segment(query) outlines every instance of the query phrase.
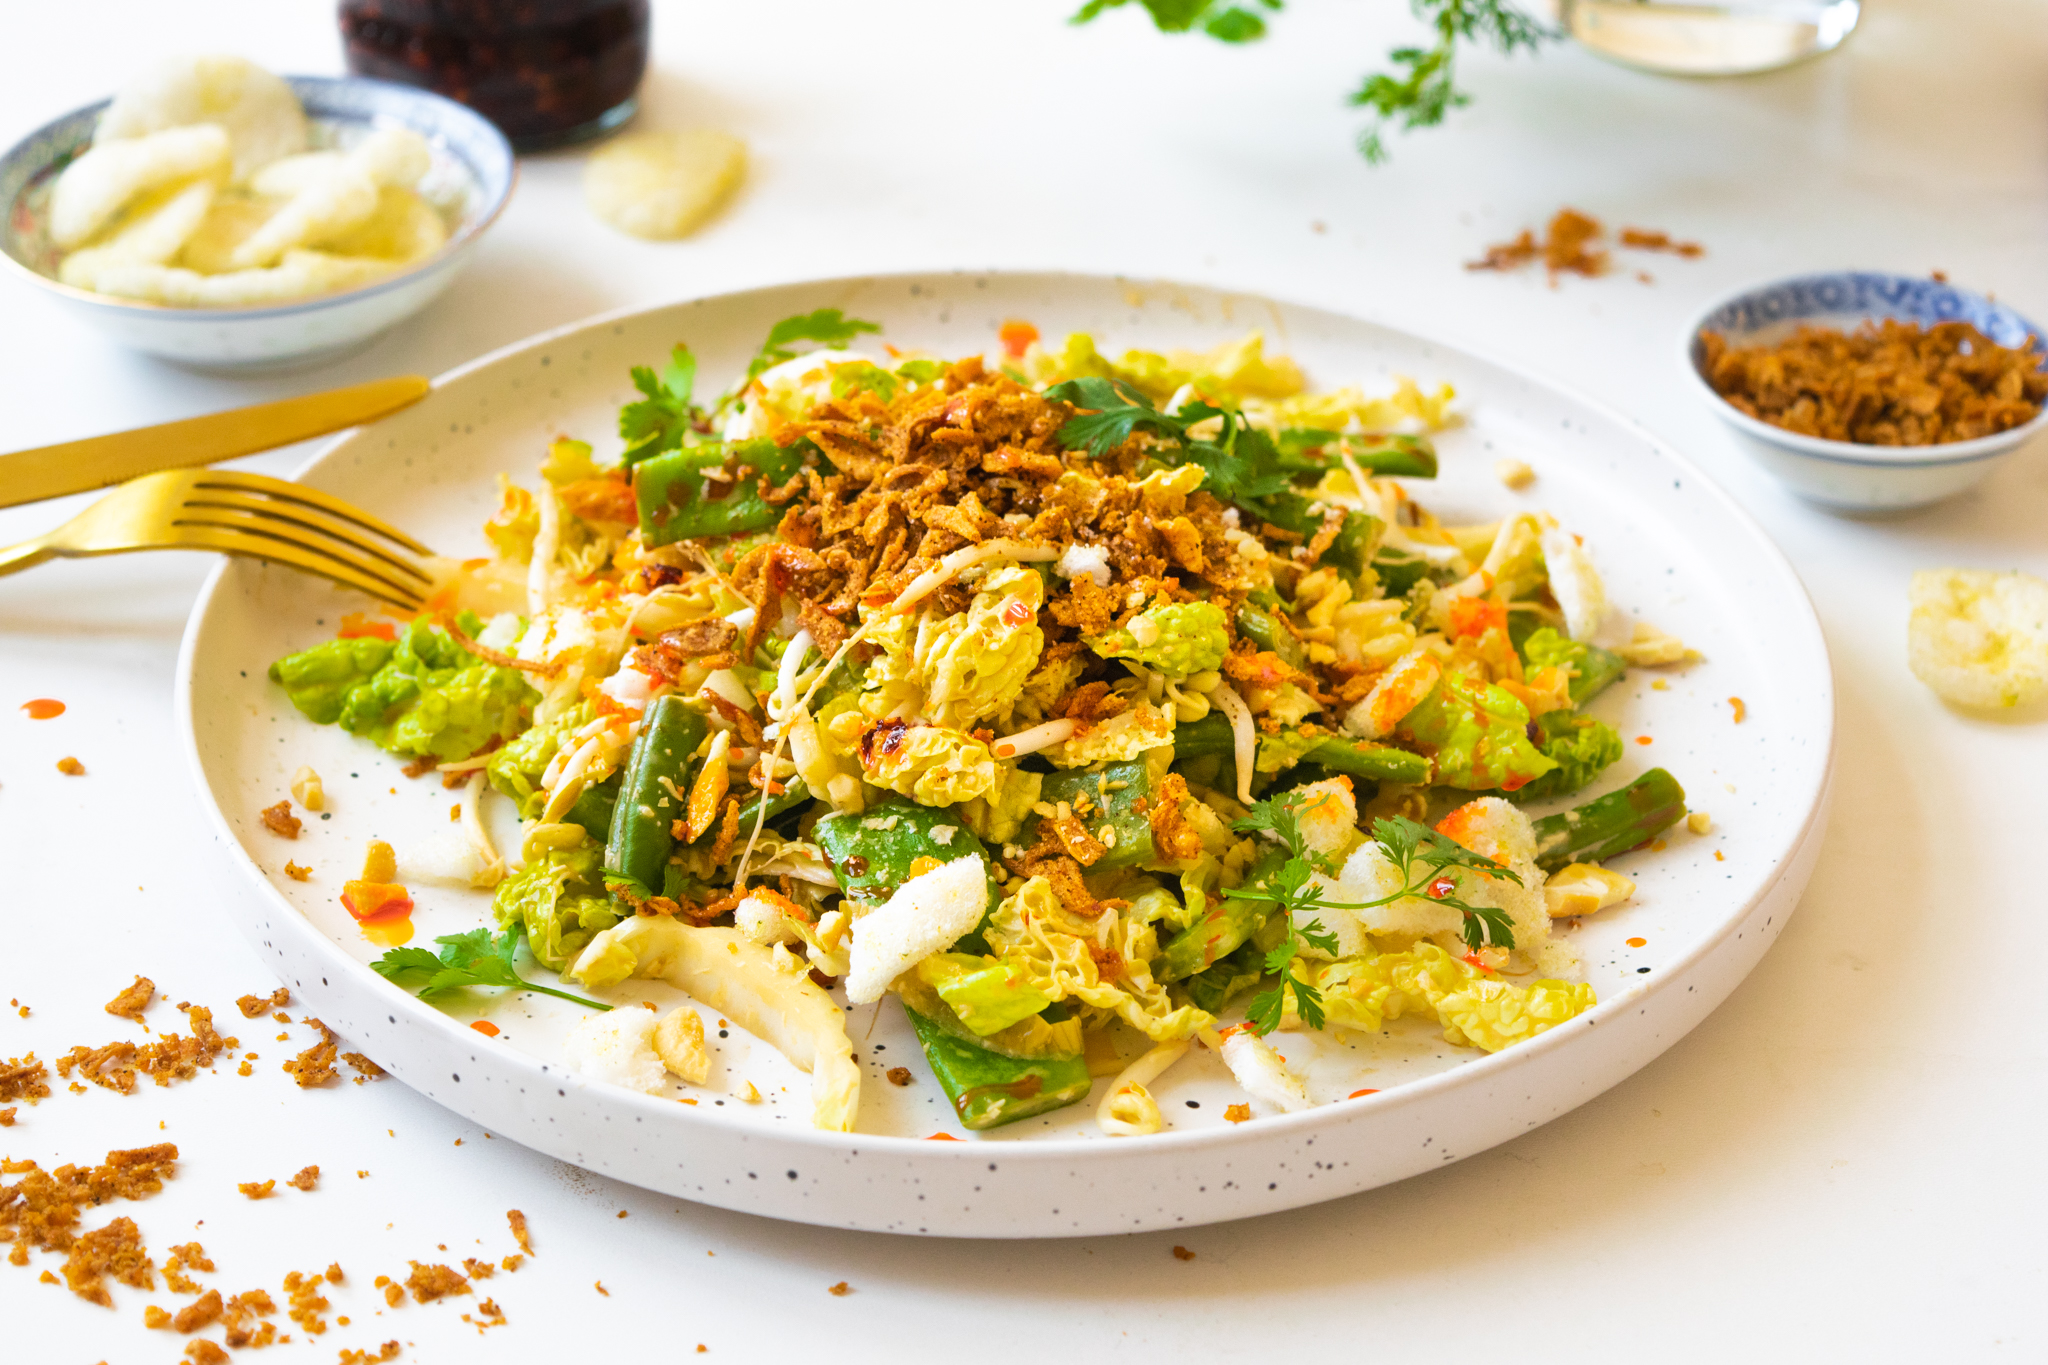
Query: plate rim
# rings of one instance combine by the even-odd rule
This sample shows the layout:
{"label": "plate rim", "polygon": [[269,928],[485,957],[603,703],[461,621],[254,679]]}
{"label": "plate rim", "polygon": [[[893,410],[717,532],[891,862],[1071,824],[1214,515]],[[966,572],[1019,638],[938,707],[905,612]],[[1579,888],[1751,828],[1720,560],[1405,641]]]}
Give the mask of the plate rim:
{"label": "plate rim", "polygon": [[[1090,1155],[1193,1152],[1338,1127],[1354,1113],[1410,1107],[1452,1091],[1493,1084],[1677,985],[1686,971],[1717,951],[1776,890],[1827,817],[1838,742],[1834,672],[1821,623],[1805,585],[1784,553],[1733,496],[1676,447],[1622,411],[1537,368],[1366,314],[1274,294],[1207,283],[1077,270],[941,268],[786,280],[621,306],[508,343],[434,376],[435,391],[502,361],[581,333],[677,308],[786,290],[823,291],[944,279],[1079,282],[1096,287],[1124,285],[1273,304],[1371,325],[1439,350],[1478,361],[1565,399],[1655,449],[1748,533],[1772,575],[1793,589],[1785,604],[1797,613],[1818,674],[1806,688],[1825,728],[1813,776],[1812,794],[1797,828],[1783,836],[1770,872],[1740,904],[1728,908],[1717,927],[1643,983],[1602,999],[1592,1010],[1525,1042],[1357,1101],[1335,1101],[1296,1113],[1264,1116],[1254,1128],[1171,1131],[1107,1144],[1094,1137],[1052,1137],[1000,1143],[1002,1162],[1063,1165]],[[448,1042],[465,1044],[466,1025],[371,972],[303,918],[250,857],[207,781],[194,723],[193,688],[199,634],[234,562],[223,558],[202,585],[181,641],[174,698],[176,721],[195,791],[213,833],[268,907],[302,930],[303,945],[336,970],[360,973],[385,1002],[412,1015],[413,1024],[446,1031]],[[976,1142],[932,1144],[929,1139],[885,1134],[827,1132],[808,1127],[765,1130],[617,1087],[607,1100],[744,1140],[758,1135],[835,1156],[865,1148],[904,1154],[917,1149],[934,1162],[986,1161],[991,1150]],[[365,427],[330,437],[293,472],[294,480],[315,473]],[[515,1048],[500,1063],[552,1080],[572,1071]],[[1636,1072],[1676,1041],[1676,1037],[1624,1073]]]}

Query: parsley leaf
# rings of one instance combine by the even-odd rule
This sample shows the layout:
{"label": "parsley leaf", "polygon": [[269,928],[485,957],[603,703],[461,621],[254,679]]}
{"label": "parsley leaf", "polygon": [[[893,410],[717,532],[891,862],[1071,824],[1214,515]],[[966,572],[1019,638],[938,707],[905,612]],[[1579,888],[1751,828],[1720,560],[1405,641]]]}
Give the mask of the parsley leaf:
{"label": "parsley leaf", "polygon": [[636,365],[631,371],[632,382],[645,398],[622,407],[619,417],[619,434],[628,444],[622,460],[628,467],[656,454],[681,447],[694,429],[703,422],[703,413],[691,403],[696,371],[696,359],[686,346],[678,345],[658,378],[651,368]]}
{"label": "parsley leaf", "polygon": [[797,352],[791,348],[795,343],[809,341],[827,349],[843,347],[862,333],[880,333],[879,324],[863,320],[846,318],[841,309],[818,309],[810,314],[791,316],[780,321],[772,327],[760,351],[750,363],[743,379],[734,392],[741,393],[762,373],[776,365],[795,358]]}
{"label": "parsley leaf", "polygon": [[514,970],[513,961],[519,941],[518,930],[508,930],[494,939],[488,928],[479,928],[463,934],[438,937],[439,955],[419,947],[395,947],[370,964],[373,970],[397,984],[407,985],[406,978],[425,975],[426,980],[414,988],[422,1000],[448,994],[467,987],[501,987],[534,991],[602,1010],[612,1009],[610,1005],[526,981]]}
{"label": "parsley leaf", "polygon": [[1047,389],[1044,395],[1049,400],[1069,403],[1083,410],[1061,426],[1056,436],[1068,449],[1083,448],[1098,458],[1130,438],[1137,430],[1144,429],[1177,441],[1186,441],[1185,423],[1157,411],[1144,395],[1123,381],[1091,376],[1062,382]]}

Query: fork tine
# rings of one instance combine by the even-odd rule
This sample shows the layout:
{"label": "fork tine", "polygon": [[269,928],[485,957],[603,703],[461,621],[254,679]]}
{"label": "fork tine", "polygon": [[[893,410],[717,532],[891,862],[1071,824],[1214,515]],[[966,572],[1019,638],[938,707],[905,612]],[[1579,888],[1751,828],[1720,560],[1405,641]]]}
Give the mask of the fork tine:
{"label": "fork tine", "polygon": [[424,596],[410,587],[372,569],[368,569],[340,555],[278,534],[245,528],[187,524],[176,528],[181,547],[203,549],[252,557],[310,572],[415,612],[424,607]]}
{"label": "fork tine", "polygon": [[303,543],[345,547],[377,561],[401,575],[417,579],[421,585],[430,585],[433,576],[418,566],[392,554],[367,538],[355,525],[303,507],[239,493],[213,493],[203,497],[186,497],[172,524],[195,522],[289,535]]}
{"label": "fork tine", "polygon": [[190,485],[194,492],[236,492],[265,495],[289,503],[323,512],[383,537],[417,555],[429,556],[434,552],[403,532],[345,501],[305,485],[260,475],[233,471],[206,470],[193,476]]}

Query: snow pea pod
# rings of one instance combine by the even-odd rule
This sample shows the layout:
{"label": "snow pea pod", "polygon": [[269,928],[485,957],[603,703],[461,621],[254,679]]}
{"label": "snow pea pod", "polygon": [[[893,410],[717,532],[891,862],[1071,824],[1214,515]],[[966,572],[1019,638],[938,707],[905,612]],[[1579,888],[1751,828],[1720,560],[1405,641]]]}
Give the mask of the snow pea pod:
{"label": "snow pea pod", "polygon": [[674,695],[663,695],[650,702],[626,764],[607,839],[604,866],[608,880],[624,880],[635,894],[645,898],[662,884],[663,870],[675,841],[670,826],[681,810],[671,791],[681,790],[688,761],[703,739],[707,728],[705,717]]}
{"label": "snow pea pod", "polygon": [[1082,1054],[1029,1059],[1008,1057],[953,1034],[939,1022],[905,1006],[905,1010],[934,1073],[964,1127],[979,1132],[1075,1103],[1086,1097],[1093,1082]]}
{"label": "snow pea pod", "polygon": [[[1090,832],[1107,846],[1107,852],[1088,869],[1100,871],[1152,862],[1157,857],[1148,810],[1152,792],[1147,761],[1141,758],[1107,765],[1102,770],[1072,769],[1058,771],[1044,778],[1039,800],[1056,806],[1066,802]],[[1032,816],[1019,837],[1026,848],[1036,844],[1042,817]]]}
{"label": "snow pea pod", "polygon": [[779,485],[794,475],[817,448],[804,441],[786,448],[764,439],[737,443],[717,443],[686,447],[645,460],[633,466],[633,483],[643,543],[652,547],[687,538],[733,535],[770,529],[779,523],[786,509],[766,500],[759,487],[762,476]]}
{"label": "snow pea pod", "polygon": [[1306,671],[1310,663],[1302,643],[1276,615],[1248,601],[1238,607],[1235,622],[1238,634],[1254,642],[1262,650],[1271,651],[1285,664],[1298,670]]}
{"label": "snow pea pod", "polygon": [[[1154,976],[1161,981],[1183,980],[1204,972],[1254,938],[1278,907],[1277,900],[1259,900],[1234,896],[1218,896],[1192,924],[1168,942],[1155,965]],[[1245,887],[1256,889],[1268,878],[1277,874],[1288,855],[1284,849],[1270,847],[1255,861],[1245,877]]]}
{"label": "snow pea pod", "polygon": [[[833,868],[842,890],[849,898],[873,904],[885,903],[915,873],[912,869],[921,858],[940,864],[978,853],[989,864],[985,847],[956,811],[903,801],[883,804],[858,814],[838,812],[819,819],[811,835]],[[989,922],[986,913],[981,923],[955,946],[959,951],[980,954],[989,951],[984,932]],[[988,908],[992,913],[1001,896],[993,876],[988,881]]]}
{"label": "snow pea pod", "polygon": [[[802,806],[811,799],[811,793],[800,778],[791,778],[780,795],[768,796],[766,822],[771,822],[783,815]],[[742,836],[749,834],[754,828],[763,800],[759,794],[740,806],[737,819],[738,828]],[[720,824],[716,822],[692,843],[699,845],[715,839]]]}
{"label": "snow pea pod", "polygon": [[593,840],[606,841],[614,818],[623,774],[615,773],[602,783],[586,786],[563,817],[565,822],[582,826]]}

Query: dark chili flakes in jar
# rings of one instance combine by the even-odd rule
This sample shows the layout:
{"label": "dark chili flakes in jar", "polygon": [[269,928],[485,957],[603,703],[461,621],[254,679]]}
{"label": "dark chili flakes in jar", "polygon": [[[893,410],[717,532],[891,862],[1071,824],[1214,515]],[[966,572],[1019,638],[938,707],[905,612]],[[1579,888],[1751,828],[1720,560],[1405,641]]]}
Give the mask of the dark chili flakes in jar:
{"label": "dark chili flakes in jar", "polygon": [[595,136],[621,124],[633,113],[649,50],[650,0],[341,0],[339,15],[348,66],[355,74],[427,88],[469,106],[495,123],[520,150],[532,150]]}

